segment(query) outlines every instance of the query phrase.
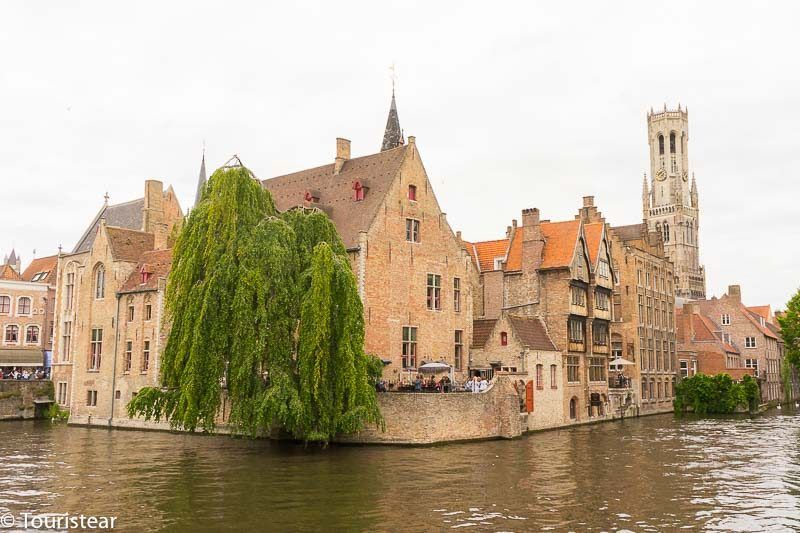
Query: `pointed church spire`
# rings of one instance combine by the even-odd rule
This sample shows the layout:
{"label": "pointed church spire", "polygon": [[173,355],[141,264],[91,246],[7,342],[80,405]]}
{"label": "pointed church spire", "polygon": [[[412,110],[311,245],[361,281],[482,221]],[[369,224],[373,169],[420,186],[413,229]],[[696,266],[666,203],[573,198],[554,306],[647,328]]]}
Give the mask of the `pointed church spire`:
{"label": "pointed church spire", "polygon": [[201,165],[198,178],[198,182],[194,204],[195,207],[199,202],[201,197],[202,191],[207,181],[205,162],[205,143],[204,143],[202,156]]}
{"label": "pointed church spire", "polygon": [[399,121],[396,104],[394,88],[393,87],[391,103],[381,149],[381,151],[384,151],[395,148],[404,144],[403,134],[399,124]]}

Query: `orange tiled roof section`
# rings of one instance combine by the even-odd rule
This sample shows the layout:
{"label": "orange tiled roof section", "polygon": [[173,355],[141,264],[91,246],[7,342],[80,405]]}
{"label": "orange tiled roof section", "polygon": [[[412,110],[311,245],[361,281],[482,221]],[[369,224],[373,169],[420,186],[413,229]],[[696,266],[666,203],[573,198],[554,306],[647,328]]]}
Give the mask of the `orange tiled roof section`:
{"label": "orange tiled roof section", "polygon": [[584,229],[586,241],[590,257],[590,261],[593,266],[597,264],[597,262],[604,224],[600,222],[585,224]]}
{"label": "orange tiled roof section", "polygon": [[[120,291],[121,293],[125,293],[143,291],[153,291],[158,289],[158,282],[159,278],[164,278],[168,275],[172,262],[172,249],[149,251],[143,253],[137,266],[124,283]],[[146,282],[142,283],[142,271],[150,273]]]}
{"label": "orange tiled roof section", "polygon": [[36,282],[55,282],[55,271],[58,258],[57,254],[51,256],[43,257],[34,259],[23,272],[22,277],[25,281],[32,281],[32,279],[36,274],[43,273],[47,273]]}
{"label": "orange tiled roof section", "polygon": [[22,277],[8,264],[3,264],[5,265],[0,265],[0,280],[8,280],[21,281]]}
{"label": "orange tiled roof section", "polygon": [[[543,222],[540,226],[545,243],[542,260],[540,268],[545,269],[567,267],[571,264],[581,224],[580,219],[560,222]],[[522,243],[525,227],[517,228],[509,248],[506,271],[517,271],[522,270]]]}
{"label": "orange tiled roof section", "polygon": [[498,239],[500,240],[485,241],[472,243],[471,247],[474,255],[482,272],[497,270],[494,265],[494,260],[499,257],[505,258],[508,249],[509,239]]}
{"label": "orange tiled roof section", "polygon": [[761,306],[755,306],[747,307],[748,310],[760,316],[766,320],[764,321],[769,321],[771,314],[771,305],[763,305]]}
{"label": "orange tiled roof section", "polygon": [[750,320],[750,322],[758,328],[765,336],[777,339],[778,337],[769,329],[765,326],[762,326],[760,322],[757,318],[761,315],[759,315],[743,305],[741,305],[741,310],[743,315]]}
{"label": "orange tiled roof section", "polygon": [[112,227],[108,226],[106,230],[111,251],[115,260],[130,261],[138,261],[144,252],[154,249],[154,234],[135,230]]}

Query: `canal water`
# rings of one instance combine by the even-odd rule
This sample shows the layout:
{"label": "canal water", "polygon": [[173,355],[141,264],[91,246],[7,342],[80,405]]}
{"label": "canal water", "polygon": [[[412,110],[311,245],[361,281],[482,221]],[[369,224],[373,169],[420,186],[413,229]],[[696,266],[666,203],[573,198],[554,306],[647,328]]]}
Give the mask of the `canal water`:
{"label": "canal water", "polygon": [[334,447],[324,450],[285,443],[163,433],[79,428],[40,422],[0,422],[0,513],[65,513],[116,517],[117,531],[451,531],[672,531],[676,530],[783,531],[800,529],[800,415],[785,410],[756,418],[679,419],[663,415],[527,435],[514,441],[493,441],[426,447]]}

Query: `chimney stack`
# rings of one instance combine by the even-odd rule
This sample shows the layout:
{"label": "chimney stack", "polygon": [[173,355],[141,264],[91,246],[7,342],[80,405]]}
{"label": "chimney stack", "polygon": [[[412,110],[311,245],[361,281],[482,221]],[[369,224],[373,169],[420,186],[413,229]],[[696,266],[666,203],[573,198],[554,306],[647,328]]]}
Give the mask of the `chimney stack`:
{"label": "chimney stack", "polygon": [[729,285],[728,290],[728,296],[733,299],[739,303],[742,301],[741,296],[741,290],[740,285]]}
{"label": "chimney stack", "polygon": [[334,170],[334,175],[338,175],[340,173],[345,161],[349,160],[351,155],[351,141],[343,138],[336,138],[336,154]]}
{"label": "chimney stack", "polygon": [[584,196],[583,199],[583,207],[590,207],[594,206],[594,197],[592,196]]}
{"label": "chimney stack", "polygon": [[522,210],[522,270],[523,274],[535,273],[541,265],[543,250],[545,244],[540,225],[540,213],[538,208],[531,208]]}

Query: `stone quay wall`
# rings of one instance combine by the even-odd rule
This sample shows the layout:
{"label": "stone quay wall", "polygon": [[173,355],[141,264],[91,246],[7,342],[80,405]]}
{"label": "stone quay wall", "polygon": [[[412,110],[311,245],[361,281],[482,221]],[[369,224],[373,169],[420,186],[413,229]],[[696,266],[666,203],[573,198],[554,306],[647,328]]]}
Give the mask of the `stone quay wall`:
{"label": "stone quay wall", "polygon": [[43,410],[47,408],[54,397],[54,391],[52,382],[48,380],[25,381],[19,380],[0,380],[0,420],[32,419],[43,414]]}
{"label": "stone quay wall", "polygon": [[446,442],[519,437],[526,429],[520,413],[518,396],[511,379],[498,377],[488,389],[481,393],[378,393],[379,404],[386,424],[385,433],[379,428],[370,427],[354,435],[341,436],[335,441],[342,443],[387,444],[430,444]]}

